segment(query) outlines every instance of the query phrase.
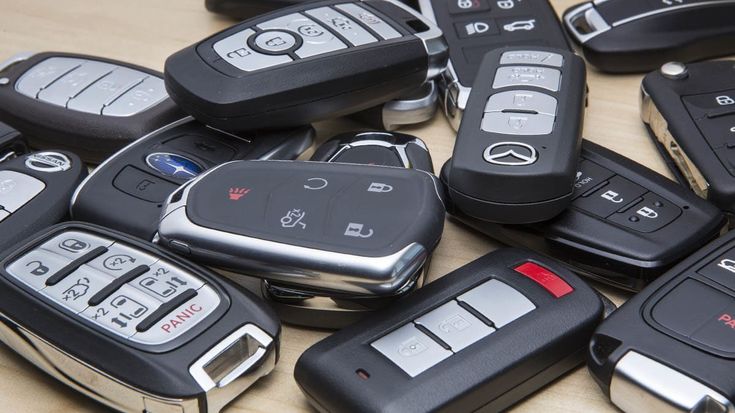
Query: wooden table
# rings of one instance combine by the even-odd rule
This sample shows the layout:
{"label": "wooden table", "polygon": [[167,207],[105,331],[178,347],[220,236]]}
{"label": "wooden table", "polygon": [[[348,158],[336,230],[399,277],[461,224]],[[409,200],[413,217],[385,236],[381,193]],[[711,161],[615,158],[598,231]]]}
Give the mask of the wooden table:
{"label": "wooden table", "polygon": [[[232,20],[211,14],[204,9],[203,0],[0,0],[0,60],[20,51],[68,51],[108,57],[161,70],[167,56],[234,23]],[[638,113],[638,97],[641,75],[611,77],[589,68],[590,95],[585,124],[585,137],[668,175],[665,166],[648,137]],[[82,412],[105,411],[103,407],[69,389],[43,373],[0,344],[0,410],[7,412]],[[275,370],[228,407],[227,412],[305,412],[312,411],[293,379],[293,367],[300,354],[309,346],[327,336],[328,332],[284,326],[280,361]],[[580,367],[517,405],[513,411],[555,413],[615,411],[584,368]],[[443,238],[435,253],[429,279],[433,280],[496,248],[498,243],[447,220]],[[438,114],[434,120],[423,125],[401,130],[420,137],[429,145],[437,171],[452,153],[455,134],[444,117]],[[316,124],[320,142],[339,132],[354,129],[360,126],[342,120]],[[626,298],[626,294],[602,287],[603,292],[620,305]],[[558,12],[562,12],[578,0],[551,0]]]}

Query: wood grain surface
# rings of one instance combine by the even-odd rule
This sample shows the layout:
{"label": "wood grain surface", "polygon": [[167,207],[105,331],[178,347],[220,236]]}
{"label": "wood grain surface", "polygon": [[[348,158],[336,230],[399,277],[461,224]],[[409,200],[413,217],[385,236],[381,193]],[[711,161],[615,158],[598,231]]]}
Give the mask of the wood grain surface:
{"label": "wood grain surface", "polygon": [[[203,0],[0,0],[0,60],[21,51],[63,51],[96,55],[125,61],[160,70],[167,56],[234,23],[235,21],[206,12]],[[608,76],[589,68],[590,95],[585,124],[585,137],[668,175],[666,168],[648,137],[638,113],[638,96],[641,76]],[[104,407],[58,383],[0,344],[0,410],[7,412],[87,412],[105,411]],[[309,346],[327,336],[329,332],[284,326],[281,359],[275,370],[228,406],[225,412],[305,412],[312,411],[293,379],[293,367],[300,354]],[[584,368],[580,367],[515,406],[513,411],[556,413],[615,411]],[[448,220],[443,238],[434,255],[429,279],[433,280],[496,248],[498,244],[483,236]],[[438,113],[436,118],[426,124],[400,130],[420,137],[429,145],[437,171],[450,155],[456,135],[444,117]],[[339,132],[355,129],[359,126],[342,119],[316,124],[320,142]],[[626,299],[626,294],[596,285],[619,305]],[[577,0],[551,0],[559,14]]]}

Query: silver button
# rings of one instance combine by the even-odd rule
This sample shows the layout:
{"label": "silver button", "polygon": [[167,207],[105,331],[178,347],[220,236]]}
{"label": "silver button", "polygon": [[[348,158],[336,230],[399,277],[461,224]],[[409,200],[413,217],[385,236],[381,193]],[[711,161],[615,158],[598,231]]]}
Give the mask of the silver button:
{"label": "silver button", "polygon": [[336,11],[327,7],[318,8],[306,11],[307,14],[335,30],[345,38],[353,45],[358,46],[379,41],[377,39],[351,19]]}
{"label": "silver button", "polygon": [[552,91],[558,91],[560,87],[561,74],[560,70],[537,66],[507,66],[498,68],[494,77],[493,88],[495,89],[512,86],[533,86],[543,88]]}
{"label": "silver button", "polygon": [[488,100],[485,108],[485,112],[497,112],[518,110],[535,112],[548,115],[555,116],[557,111],[557,99],[549,95],[540,92],[525,90],[513,90],[493,94]]}
{"label": "silver button", "polygon": [[92,267],[114,277],[119,277],[135,267],[142,265],[152,265],[158,260],[155,257],[142,253],[137,250],[128,247],[115,243],[109,247],[108,251],[88,263]]}
{"label": "silver button", "polygon": [[135,326],[148,315],[157,309],[160,303],[132,287],[123,284],[120,289],[111,295],[97,306],[91,306],[84,310],[81,314],[90,319],[97,324],[121,336],[126,337],[133,335],[136,331]]}
{"label": "silver button", "polygon": [[214,43],[213,48],[220,57],[238,69],[245,71],[253,71],[286,63],[293,61],[289,56],[285,55],[272,56],[259,53],[251,49],[247,43],[248,38],[255,33],[252,29],[247,29]]}
{"label": "silver button", "polygon": [[511,51],[505,52],[501,55],[500,62],[501,65],[510,64],[540,64],[557,67],[562,67],[564,58],[561,54],[542,51],[524,50],[519,50],[517,51]]}
{"label": "silver button", "polygon": [[76,259],[97,247],[108,247],[112,245],[113,241],[83,232],[77,231],[67,231],[52,238],[41,245],[40,248],[50,251],[73,260]]}
{"label": "silver button", "polygon": [[67,102],[97,80],[110,73],[116,67],[110,64],[100,62],[86,61],[85,63],[73,70],[67,73],[47,87],[41,90],[38,94],[38,99],[48,103],[61,106],[66,106]]}
{"label": "silver button", "polygon": [[5,219],[10,216],[10,213],[7,211],[0,209],[0,222],[1,222]]}
{"label": "silver button", "polygon": [[15,88],[19,93],[33,98],[37,98],[39,91],[53,83],[56,80],[68,72],[76,68],[85,62],[84,60],[75,58],[57,57],[53,57],[44,60],[38,63],[21,76],[16,83]]}
{"label": "silver button", "polygon": [[459,296],[458,300],[464,302],[492,321],[498,329],[528,313],[537,307],[522,294],[513,288],[500,281],[493,279],[482,284]]}
{"label": "silver button", "polygon": [[143,81],[148,75],[142,72],[122,67],[118,67],[114,71],[95,82],[67,103],[67,107],[70,109],[88,113],[101,114],[103,107],[111,103],[116,98],[126,91],[132,88]]}
{"label": "silver button", "polygon": [[418,330],[413,323],[409,323],[371,343],[371,346],[381,353],[412,377],[416,376],[454,354],[450,351],[445,349],[427,335]]}
{"label": "silver button", "polygon": [[506,112],[491,112],[484,114],[481,125],[481,129],[487,132],[511,135],[547,135],[553,132],[555,117],[549,115]]}
{"label": "silver button", "polygon": [[258,27],[262,29],[288,29],[301,35],[303,41],[302,45],[294,53],[301,58],[304,58],[346,48],[347,46],[329,31],[314,21],[298,13],[288,15],[262,23]]}
{"label": "silver button", "polygon": [[672,80],[676,80],[686,78],[688,75],[688,71],[687,67],[684,63],[678,62],[669,62],[661,65],[660,71],[664,77]]}
{"label": "silver button", "polygon": [[211,287],[204,285],[197,292],[197,296],[186,302],[167,315],[145,332],[138,332],[129,339],[133,341],[145,344],[155,345],[164,343],[172,340],[194,327],[203,320],[216,309],[220,302],[220,297]]}
{"label": "silver button", "polygon": [[162,79],[155,77],[147,77],[144,81],[125,92],[102,110],[102,115],[126,117],[134,115],[147,109],[166,99],[168,96]]}
{"label": "silver button", "polygon": [[38,179],[28,175],[13,171],[8,170],[0,171],[0,206],[12,214],[39,194],[46,186],[43,182]]}
{"label": "silver button", "polygon": [[39,290],[45,287],[45,281],[51,276],[70,263],[71,260],[44,250],[33,250],[12,263],[5,270],[13,276],[36,290]]}
{"label": "silver button", "polygon": [[296,45],[297,41],[295,37],[289,33],[283,31],[273,30],[262,32],[256,35],[254,42],[258,47],[266,51],[275,53],[286,52],[291,49]]}
{"label": "silver button", "polygon": [[452,351],[456,352],[465,348],[494,332],[495,330],[487,325],[460,306],[453,300],[416,319],[416,323],[425,327],[451,347]]}
{"label": "silver button", "polygon": [[150,266],[150,270],[140,276],[131,282],[132,286],[163,302],[168,301],[182,292],[188,289],[199,289],[204,283],[200,280],[192,276],[184,270],[164,261],[159,261]]}
{"label": "silver button", "polygon": [[352,17],[357,19],[366,25],[384,39],[387,40],[401,37],[401,34],[387,23],[372,13],[354,4],[342,4],[335,7],[343,11]]}
{"label": "silver button", "polygon": [[41,293],[49,297],[61,305],[76,313],[81,312],[87,308],[89,299],[106,286],[114,279],[86,265],[83,265],[55,285],[44,288]]}

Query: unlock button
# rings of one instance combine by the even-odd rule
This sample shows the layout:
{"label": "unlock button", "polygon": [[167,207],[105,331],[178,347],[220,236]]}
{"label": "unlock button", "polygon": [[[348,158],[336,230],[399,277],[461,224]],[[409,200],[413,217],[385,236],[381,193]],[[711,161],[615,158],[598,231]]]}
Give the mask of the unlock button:
{"label": "unlock button", "polygon": [[39,290],[45,287],[45,281],[61,269],[71,262],[71,260],[46,250],[34,250],[15,261],[6,268],[7,272],[19,280],[36,290]]}

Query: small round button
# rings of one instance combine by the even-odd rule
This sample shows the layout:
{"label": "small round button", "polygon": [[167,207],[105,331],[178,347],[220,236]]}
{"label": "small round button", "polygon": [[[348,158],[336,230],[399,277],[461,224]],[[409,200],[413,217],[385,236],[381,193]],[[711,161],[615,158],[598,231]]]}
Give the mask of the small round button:
{"label": "small round button", "polygon": [[255,37],[254,42],[258,48],[264,51],[272,53],[285,53],[297,46],[298,42],[295,36],[287,32],[275,30],[261,32]]}
{"label": "small round button", "polygon": [[674,80],[678,79],[682,79],[688,76],[688,72],[687,68],[685,64],[680,62],[669,62],[662,65],[660,71],[664,77]]}

